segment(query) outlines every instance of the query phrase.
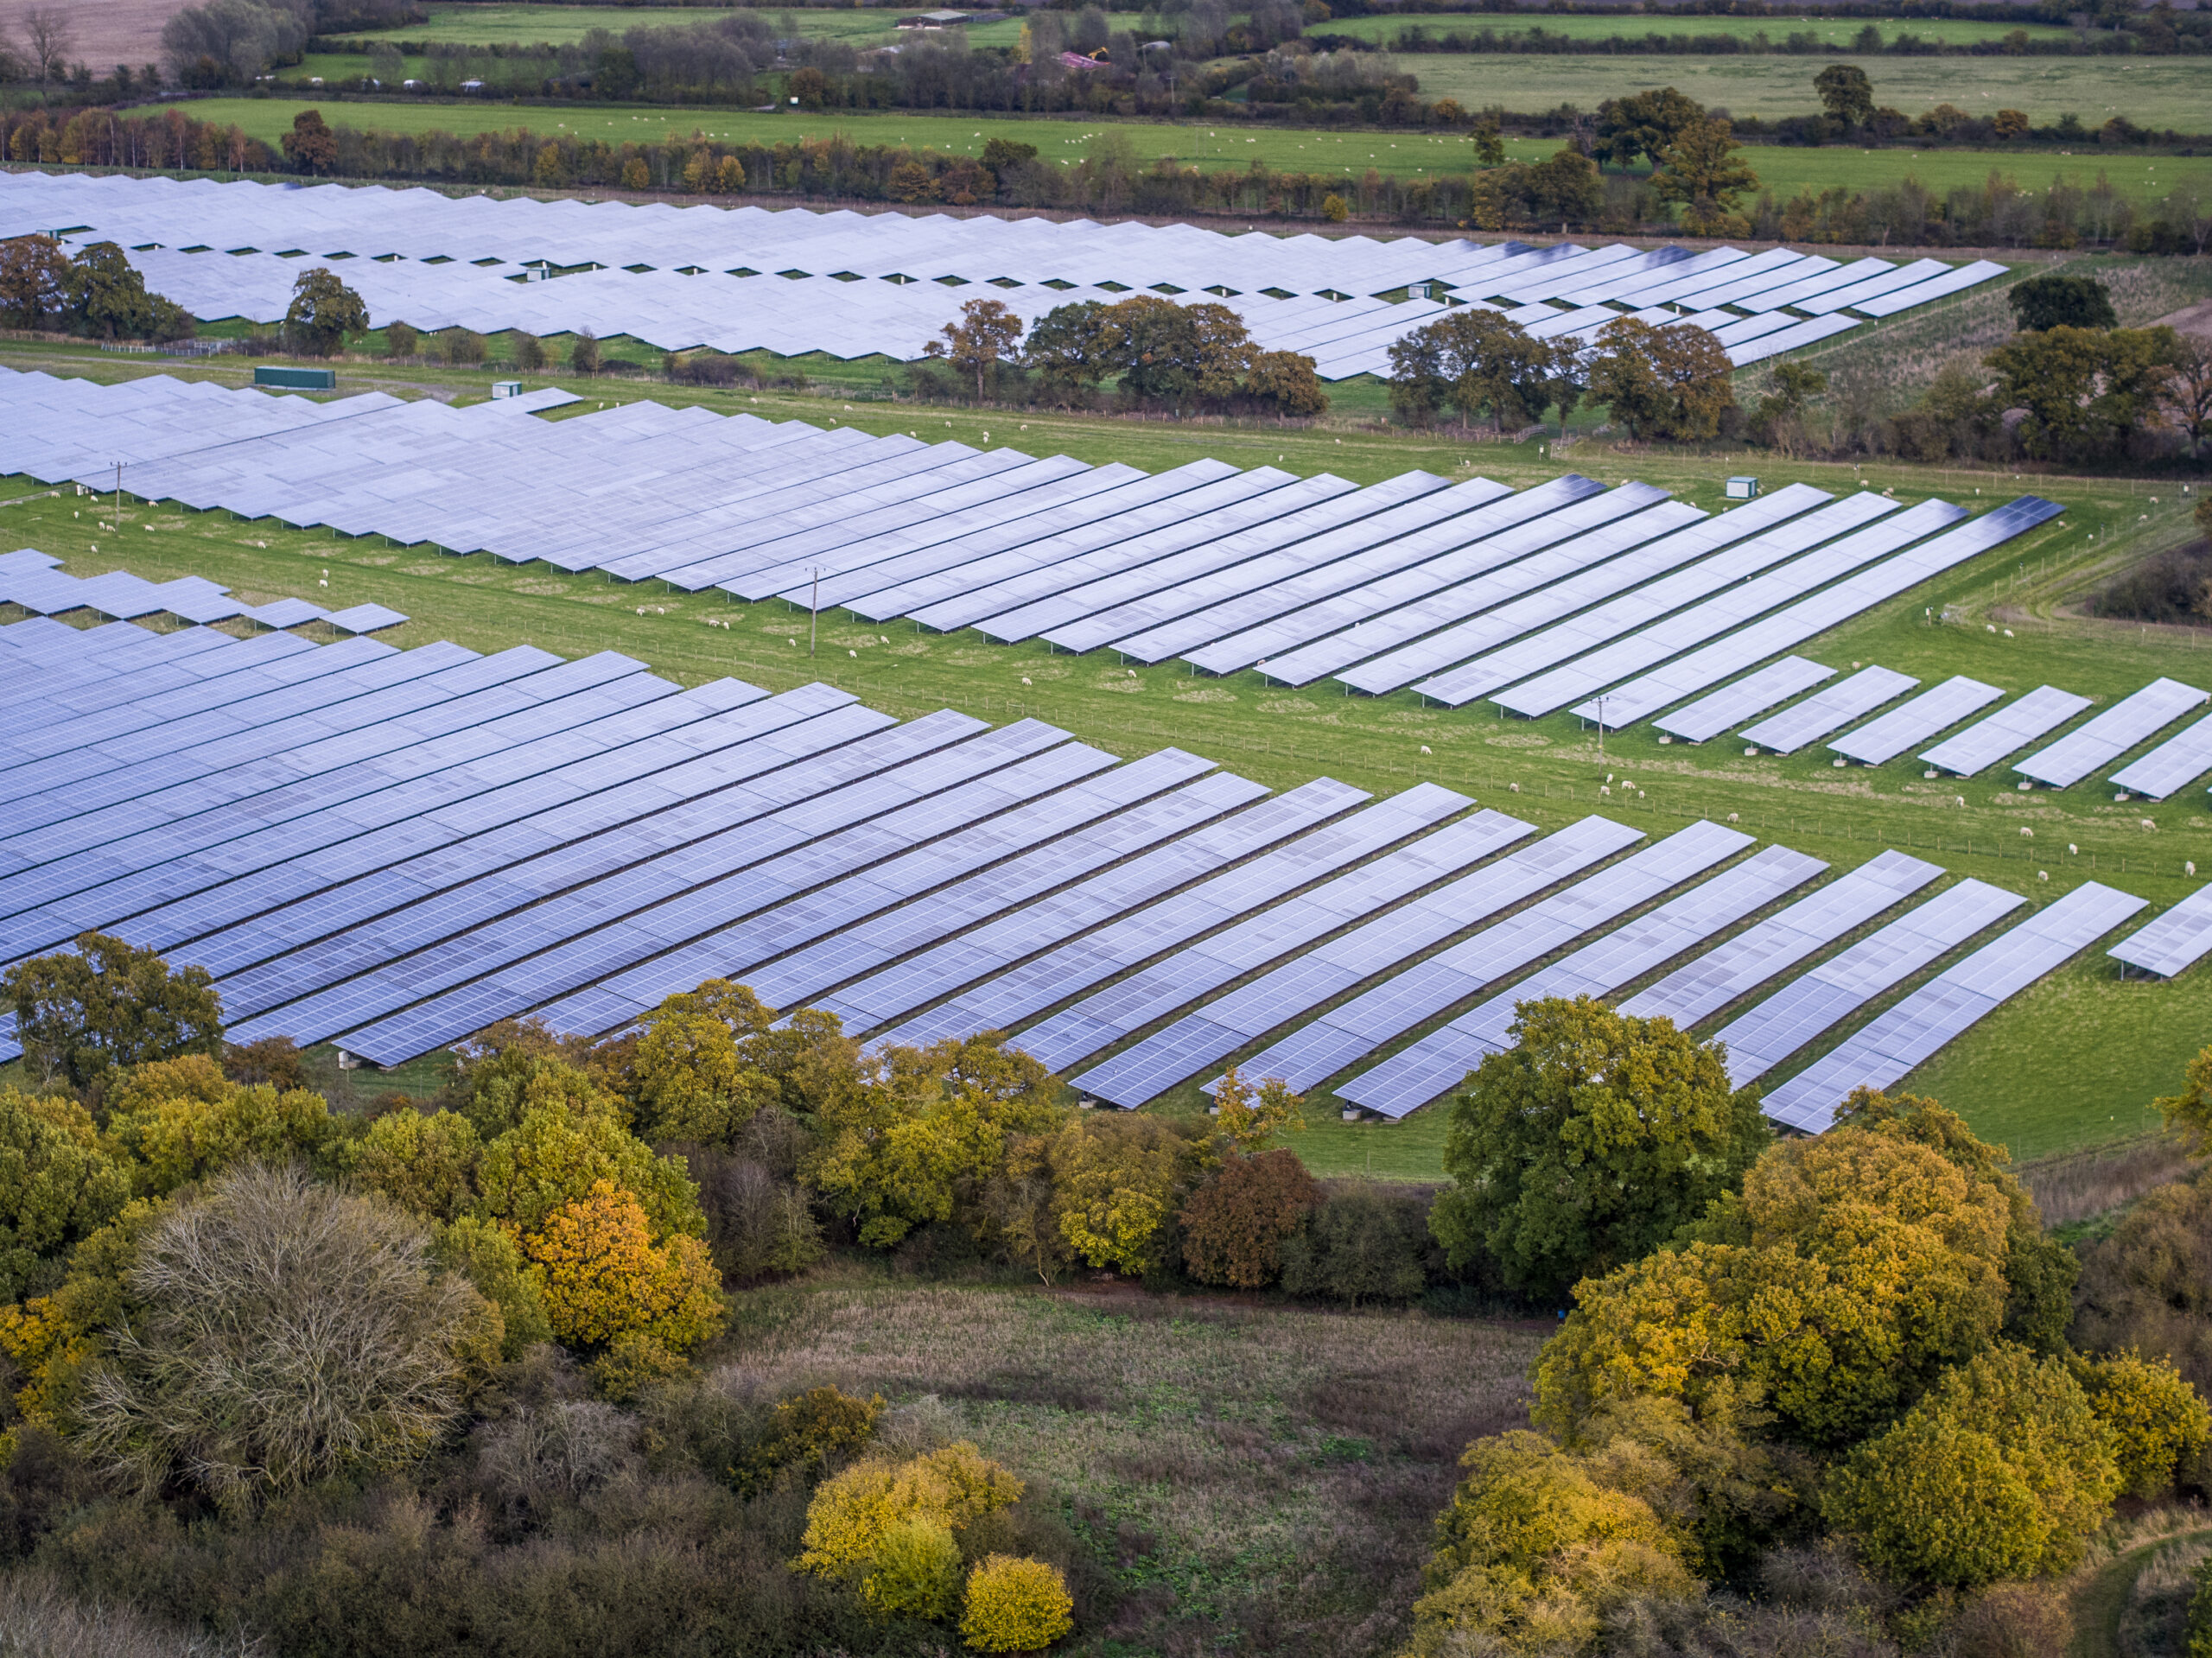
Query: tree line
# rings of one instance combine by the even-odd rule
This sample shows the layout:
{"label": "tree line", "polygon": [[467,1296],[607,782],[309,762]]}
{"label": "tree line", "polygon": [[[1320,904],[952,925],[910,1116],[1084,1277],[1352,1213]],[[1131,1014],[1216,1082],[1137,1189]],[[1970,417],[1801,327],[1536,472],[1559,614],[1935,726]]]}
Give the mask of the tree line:
{"label": "tree line", "polygon": [[[1324,1185],[1278,1140],[1300,1127],[1295,1096],[1230,1071],[1211,1119],[1080,1111],[1036,1062],[995,1036],[864,1049],[828,1013],[768,1008],[742,986],[712,980],[597,1041],[510,1021],[467,1043],[442,1093],[334,1111],[287,1041],[227,1044],[208,975],[94,934],[8,975],[27,1077],[0,1095],[0,1348],[13,1366],[0,1440],[0,1553],[88,1600],[148,1602],[205,1634],[342,1654],[576,1650],[586,1629],[643,1655],[738,1643],[753,1652],[1029,1651],[1101,1625],[1114,1593],[1098,1556],[938,1412],[816,1384],[777,1397],[694,1362],[774,1283],[840,1254],[893,1258],[925,1277],[997,1265],[1050,1285],[1076,1272],[1369,1303],[1408,1300],[1434,1285],[1564,1316],[1536,1362],[1532,1423],[1472,1443],[1411,1610],[1410,1653],[1759,1652],[1819,1637],[1851,1652],[2059,1650],[2063,1610],[2048,1590],[2125,1497],[2152,1501],[2212,1483],[2212,1258],[2201,1172],[2154,1193],[2078,1253],[2049,1232],[2005,1156],[1934,1101],[1859,1091],[1824,1136],[1780,1140],[1712,1045],[1586,999],[1533,1001],[1449,1105],[1441,1191]],[[2212,1151],[2212,1049],[2159,1107],[2188,1153]]]}

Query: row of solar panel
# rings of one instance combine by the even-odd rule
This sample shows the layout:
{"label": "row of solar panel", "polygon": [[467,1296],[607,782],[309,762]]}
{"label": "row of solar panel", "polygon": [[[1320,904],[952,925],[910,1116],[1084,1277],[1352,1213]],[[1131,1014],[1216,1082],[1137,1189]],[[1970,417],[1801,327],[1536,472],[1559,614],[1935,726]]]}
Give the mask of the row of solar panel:
{"label": "row of solar panel", "polygon": [[166,613],[203,625],[239,617],[272,628],[289,628],[315,621],[326,622],[342,633],[366,634],[405,623],[407,615],[376,603],[363,603],[331,612],[295,597],[250,607],[229,596],[229,590],[197,575],[156,584],[120,570],[90,578],[76,578],[55,569],[60,560],[25,549],[0,556],[0,604],[12,604],[35,615],[61,615],[81,608],[118,620]]}
{"label": "row of solar panel", "polygon": [[[651,338],[652,325],[626,321],[657,309],[698,317],[663,342],[673,347],[710,342],[728,301],[682,293],[680,282],[702,275],[884,280],[897,288],[946,283],[993,283],[1006,302],[1046,308],[1060,290],[1149,291],[1198,298],[1318,297],[1325,302],[1418,291],[1530,310],[1525,321],[1551,334],[1586,333],[1624,309],[1713,327],[1743,362],[1851,327],[1844,310],[1882,316],[1963,290],[2002,273],[1998,264],[1837,259],[1787,250],[1601,247],[1213,232],[1191,227],[856,213],[449,198],[429,191],[318,187],[276,194],[257,185],[26,174],[0,176],[0,237],[47,230],[118,241],[141,252],[214,251],[240,256],[238,280],[276,288],[296,257],[404,262],[421,270],[359,276],[363,291],[402,283],[401,308],[417,326],[462,320],[478,289],[518,275],[589,269],[604,280],[565,297],[510,290],[505,305],[552,330],[582,326],[571,308],[607,307],[609,326]],[[780,349],[844,348],[855,333],[843,318],[872,307],[850,293],[798,306],[756,296],[751,303],[780,313],[758,337]],[[206,295],[202,302],[238,311],[210,274],[163,265],[160,284]],[[923,336],[906,326],[894,351],[911,356]]]}
{"label": "row of solar panel", "polygon": [[[1032,721],[994,731],[949,711],[900,726],[820,685],[773,697],[731,681],[683,692],[622,659],[387,648],[33,621],[0,629],[0,689],[17,746],[0,778],[0,956],[18,960],[96,926],[210,966],[238,1022],[234,1035],[334,1039],[379,1062],[407,1058],[531,1009],[570,1032],[615,1029],[709,975],[746,978],[781,1005],[818,1001],[861,1032],[906,1041],[1018,1026],[1020,1044],[1064,1070],[1139,1038],[1075,1079],[1105,1097],[1132,1104],[1294,1023],[1252,1066],[1313,1087],[1466,1002],[1473,1008],[1341,1084],[1339,1096],[1390,1115],[1427,1102],[1506,1039],[1516,1001],[1540,994],[1613,994],[1695,950],[1704,952],[1629,1005],[1693,1023],[1720,1011],[1936,880],[1940,870],[1892,852],[1742,932],[1732,931],[1822,872],[1817,861],[1704,822],[1622,858],[1641,834],[1595,817],[1522,847],[1533,827],[1428,784],[1382,803],[1325,779],[1280,797],[1173,749],[1125,765]],[[1936,1045],[2142,905],[2089,886],[1941,976],[1814,1068],[1824,1080],[1777,1094],[1814,1128],[1851,1084],[1892,1081]],[[1731,1048],[1763,1072],[2023,902],[1968,881],[1877,932],[1729,1026]],[[2187,964],[2212,938],[2202,894],[2113,952]]]}
{"label": "row of solar panel", "polygon": [[[2184,715],[2212,700],[2203,689],[2162,677],[2014,764],[2025,788],[2038,782],[2055,788],[2069,787],[2118,760]],[[1920,756],[1931,769],[1967,778],[2042,739],[2092,706],[2092,699],[2044,685],[1928,748]],[[1826,745],[1840,759],[1878,766],[1944,732],[2005,696],[2003,690],[1962,676],[1955,676]],[[1788,754],[1846,726],[1920,685],[1910,677],[1874,664],[1741,731],[1751,747]],[[1834,677],[1834,670],[1792,656],[1783,658],[1655,720],[1655,727],[1669,736],[1701,743]],[[2124,793],[2163,799],[2212,771],[2212,715],[2196,721],[2113,773],[2110,781]]]}
{"label": "row of solar panel", "polygon": [[1697,693],[2056,514],[2031,496],[1976,519],[1939,500],[1907,508],[1866,492],[1839,501],[1802,484],[1712,517],[1639,483],[1609,489],[1573,474],[1515,494],[1484,478],[1457,484],[1419,471],[1371,486],[1199,461],[1158,475],[1053,458],[636,404],[547,424],[494,403],[464,410],[370,396],[325,405],[148,379],[104,389],[33,375],[1,377],[0,467],[51,479],[103,471],[120,448],[136,492],[259,516],[612,574],[842,608],[874,621],[908,614],[925,626],[1158,661],[1178,656],[1211,673],[1252,667],[1294,686],[1333,673],[1349,688],[1377,694],[1406,686],[1452,706],[1484,696],[1529,715],[1602,695],[1606,724],[1619,725]]}

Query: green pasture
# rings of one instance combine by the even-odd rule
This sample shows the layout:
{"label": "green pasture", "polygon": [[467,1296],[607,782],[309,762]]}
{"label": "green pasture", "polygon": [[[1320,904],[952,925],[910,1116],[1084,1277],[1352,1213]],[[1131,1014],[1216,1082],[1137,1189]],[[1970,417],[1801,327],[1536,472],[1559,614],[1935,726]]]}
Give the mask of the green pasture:
{"label": "green pasture", "polygon": [[[1868,19],[1700,15],[1656,16],[1599,12],[1581,14],[1398,14],[1330,21],[1308,26],[1307,34],[1347,35],[1387,43],[1406,30],[1419,27],[1433,37],[1456,33],[1476,35],[1487,29],[1503,37],[1540,29],[1548,35],[1580,40],[1640,39],[1648,35],[1733,37],[1748,44],[1762,35],[1777,46],[1792,35],[1808,34],[1840,51],[1854,42]],[[1875,22],[1885,45],[1904,34],[1955,46],[1999,41],[2016,29],[2041,39],[2071,35],[2072,30],[2052,25],[2023,25],[1958,18],[1889,19]]]}
{"label": "green pasture", "polygon": [[[2008,108],[2024,111],[2036,126],[2052,124],[2069,112],[2092,130],[2116,114],[2149,129],[2199,132],[2208,125],[2205,73],[2200,60],[2185,57],[1983,58],[1855,57],[1841,53],[1834,61],[1856,63],[1872,80],[1876,102],[1916,117],[1946,101],[1978,116]],[[1541,111],[1566,103],[1592,111],[1605,99],[1654,87],[1672,86],[1707,105],[1741,117],[1777,118],[1819,111],[1812,81],[1827,64],[1819,59],[1769,54],[1700,58],[1466,54],[1408,55],[1401,62],[1428,98],[1451,97],[1471,110],[1495,105],[1518,111]]]}
{"label": "green pasture", "polygon": [[[1460,171],[1471,164],[1471,143],[1461,135],[1412,131],[1352,131],[1196,124],[823,111],[779,113],[697,108],[653,109],[419,98],[364,101],[295,97],[195,100],[178,106],[197,119],[238,124],[251,135],[275,143],[302,108],[319,108],[334,125],[418,134],[435,130],[467,136],[521,128],[545,135],[569,133],[615,143],[697,133],[717,141],[781,143],[843,135],[861,144],[903,143],[951,154],[978,154],[991,137],[1034,143],[1047,160],[1072,167],[1095,134],[1109,130],[1124,135],[1142,161],[1166,156],[1208,169],[1260,161],[1274,170],[1417,175]],[[1897,183],[1910,175],[1936,192],[1981,184],[1993,171],[2013,176],[2021,186],[2042,188],[2058,173],[2085,187],[2101,174],[2140,205],[2154,205],[2179,187],[2212,194],[2212,156],[2181,156],[2092,147],[2077,155],[2032,152],[1750,145],[1745,158],[1778,198],[1840,185],[1861,190]],[[1552,140],[1512,139],[1506,149],[1516,160],[1541,161],[1560,146]],[[327,79],[366,73],[342,57],[321,58]]]}
{"label": "green pasture", "polygon": [[[575,41],[596,29],[619,34],[635,29],[686,27],[713,21],[722,8],[471,5],[429,7],[426,22],[333,37],[357,41],[440,41],[462,45],[526,45]],[[799,37],[845,40],[857,46],[886,43],[899,37],[894,21],[906,11],[881,8],[802,9],[786,12],[753,8],[779,34],[788,22]],[[1017,19],[1007,19],[966,30],[966,38],[982,45],[1010,45],[1018,38],[1020,26]]]}
{"label": "green pasture", "polygon": [[[449,638],[486,651],[524,641],[568,655],[620,649],[688,683],[729,673],[777,689],[823,677],[902,716],[951,705],[994,719],[1038,716],[1126,755],[1174,742],[1280,788],[1325,772],[1382,792],[1433,778],[1550,829],[1599,810],[1661,835],[1700,816],[1726,818],[1847,868],[1891,845],[2044,900],[2094,877],[2166,906],[2194,888],[2183,862],[2212,866],[2212,815],[2195,788],[2164,804],[2118,803],[2092,782],[2063,792],[2018,793],[1999,771],[1968,782],[1924,778],[1913,761],[1838,772],[1823,752],[1754,759],[1726,743],[1662,746],[1648,726],[1598,739],[1568,713],[1531,722],[1424,707],[1408,692],[1376,699],[1273,688],[1251,673],[1198,680],[1171,664],[1131,670],[1106,653],[1078,657],[828,615],[810,660],[804,611],[499,562],[165,507],[128,506],[120,529],[103,528],[104,508],[18,479],[0,481],[8,544],[41,547],[81,574],[124,566],[154,578],[200,573],[256,600],[307,594],[334,606],[376,600],[410,614],[398,643]],[[1724,476],[1754,470],[1770,489],[1799,479],[1837,492],[1858,486],[1987,506],[2031,489],[2069,508],[2058,523],[1808,645],[1803,652],[1840,670],[1874,660],[1932,681],[1964,672],[2017,694],[2048,681],[2108,702],[2159,674],[2212,683],[2212,637],[2070,619],[2056,605],[2133,547],[2146,550],[2183,536],[2189,504],[2172,484],[1792,461],[1770,454],[1624,453],[1589,437],[1555,458],[1546,443],[1500,444],[1390,430],[1342,416],[1310,429],[953,410],[868,399],[861,372],[809,394],[696,391],[613,379],[588,384],[582,410],[648,395],[664,401],[1166,468],[1202,455],[1371,481],[1415,467],[1526,486],[1570,466],[1610,482],[1640,476],[1717,510]],[[1980,1027],[1916,1078],[2024,1155],[2134,1134],[2212,1023],[2212,975],[2201,970],[2171,984],[2119,981],[2094,951]],[[1433,1176],[1442,1119],[1431,1112],[1402,1125],[1343,1125],[1325,1093],[1308,1103],[1315,1126],[1294,1142],[1317,1168]],[[84,350],[8,342],[0,363],[110,379],[162,371],[238,383],[248,371],[222,364],[161,369]],[[340,365],[342,390],[476,397],[492,376],[360,361]],[[1197,1109],[1188,1087],[1160,1109]]]}

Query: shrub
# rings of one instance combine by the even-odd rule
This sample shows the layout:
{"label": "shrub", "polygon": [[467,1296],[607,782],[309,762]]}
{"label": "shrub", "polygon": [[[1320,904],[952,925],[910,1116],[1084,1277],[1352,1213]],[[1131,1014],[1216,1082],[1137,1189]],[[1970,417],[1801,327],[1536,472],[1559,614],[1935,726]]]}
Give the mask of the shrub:
{"label": "shrub", "polygon": [[820,1576],[847,1576],[868,1568],[887,1529],[914,1515],[926,1515],[957,1533],[975,1519],[1020,1501],[1023,1484],[1002,1466],[984,1458],[974,1444],[963,1441],[898,1464],[879,1460],[861,1463],[823,1483],[808,1506],[799,1568]]}
{"label": "shrub", "polygon": [[542,1276],[537,1267],[524,1258],[513,1236],[496,1224],[464,1215],[437,1231],[434,1249],[440,1264],[467,1277],[480,1294],[497,1310],[501,1320],[500,1350],[502,1358],[512,1361],[534,1344],[552,1341],[553,1332],[544,1304]]}
{"label": "shrub", "polygon": [[977,1564],[969,1574],[960,1631],[968,1646],[984,1652],[1031,1652],[1046,1648],[1072,1629],[1072,1602],[1060,1571],[1043,1562],[995,1554]]}
{"label": "shrub", "polygon": [[71,1097],[25,1095],[10,1087],[0,1087],[0,1301],[12,1301],[54,1286],[60,1280],[60,1258],[67,1250],[114,1219],[130,1198],[130,1177],[99,1146],[91,1114]]}
{"label": "shrub", "polygon": [[741,1491],[760,1490],[787,1470],[809,1477],[819,1471],[832,1458],[859,1450],[872,1441],[886,1405],[880,1394],[864,1400],[828,1385],[813,1388],[776,1405],[769,1436],[752,1448],[741,1464],[728,1470]]}
{"label": "shrub", "polygon": [[486,1306],[463,1280],[433,1272],[424,1236],[410,1221],[382,1205],[314,1184],[299,1170],[248,1166],[224,1176],[202,1197],[175,1205],[154,1223],[125,1278],[143,1311],[111,1337],[112,1358],[89,1378],[82,1406],[86,1443],[96,1458],[154,1486],[181,1477],[226,1501],[302,1485],[342,1472],[397,1467],[421,1458],[458,1414],[463,1375],[484,1353]]}
{"label": "shrub", "polygon": [[619,1404],[632,1401],[651,1388],[672,1381],[686,1370],[685,1358],[653,1336],[634,1329],[618,1334],[589,1367],[594,1382],[604,1397]]}
{"label": "shrub", "polygon": [[2133,1350],[2172,1362],[2201,1394],[2212,1388],[2212,1180],[2166,1185],[2146,1194],[2121,1218],[2110,1237],[2090,1246],[2085,1253],[2071,1334],[2075,1344],[2093,1353]]}
{"label": "shrub", "polygon": [[547,357],[543,343],[538,337],[527,332],[518,330],[512,334],[512,345],[517,368],[524,373],[537,373],[546,367]]}
{"label": "shrub", "polygon": [[2212,1658],[2212,1558],[2209,1558],[2198,1571],[2198,1585],[2189,1607],[2186,1658]]}
{"label": "shrub", "polygon": [[[655,1241],[673,1232],[701,1236],[706,1229],[694,1187],[677,1160],[658,1157],[621,1128],[602,1095],[574,1105],[567,1096],[556,1096],[543,1104],[529,1102],[519,1123],[487,1145],[477,1165],[480,1214],[505,1222],[524,1235],[539,1231],[552,1211],[585,1197],[595,1182],[605,1181],[630,1192],[644,1208]],[[586,1080],[565,1066],[542,1066],[525,1092],[526,1102],[541,1096],[540,1083]]]}
{"label": "shrub", "polygon": [[960,1586],[961,1553],[949,1527],[933,1516],[917,1513],[888,1526],[876,1543],[871,1570],[861,1586],[864,1599],[881,1614],[935,1619],[950,1617],[956,1607]]}
{"label": "shrub", "polygon": [[1252,1157],[1230,1157],[1211,1179],[1195,1191],[1181,1212],[1185,1270],[1200,1282],[1255,1290],[1274,1280],[1281,1272],[1281,1242],[1294,1234],[1321,1200],[1321,1191],[1294,1152],[1280,1148]]}
{"label": "shrub", "polygon": [[385,332],[388,355],[395,360],[412,359],[419,348],[419,333],[412,327],[404,322],[395,322],[387,326]]}
{"label": "shrub", "polygon": [[727,1278],[743,1281],[802,1271],[822,1257],[825,1248],[805,1192],[790,1181],[779,1178],[760,1162],[702,1146],[680,1144],[663,1149],[683,1159],[699,1191],[700,1204],[707,1222],[707,1239],[715,1264]]}
{"label": "shrub", "polygon": [[309,1079],[298,1047],[290,1038],[272,1035],[242,1045],[226,1044],[221,1055],[221,1070],[232,1081],[248,1085],[269,1085],[283,1092],[308,1089]]}
{"label": "shrub", "polygon": [[1294,1295],[1338,1299],[1354,1307],[1363,1301],[1408,1299],[1421,1293],[1425,1283],[1424,1256],[1427,1242],[1423,1199],[1419,1193],[1391,1193],[1374,1185],[1357,1185],[1331,1194],[1310,1217],[1304,1232],[1287,1239],[1281,1247],[1283,1288]]}
{"label": "shrub", "polygon": [[487,346],[483,335],[466,328],[457,327],[445,332],[442,340],[443,352],[448,363],[454,367],[470,367],[480,365],[486,359]]}
{"label": "shrub", "polygon": [[[587,329],[578,333],[572,341],[569,363],[575,372],[588,375],[596,374],[601,371],[602,359],[600,343],[592,331]],[[643,175],[643,163],[633,162],[629,165]],[[641,177],[639,184],[634,187],[643,187]]]}

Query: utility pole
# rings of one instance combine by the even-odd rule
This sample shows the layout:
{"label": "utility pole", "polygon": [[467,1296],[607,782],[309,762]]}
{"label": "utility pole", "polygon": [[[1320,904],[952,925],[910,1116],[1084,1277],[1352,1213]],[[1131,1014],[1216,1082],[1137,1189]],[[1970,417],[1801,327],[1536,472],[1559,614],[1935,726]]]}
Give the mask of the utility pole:
{"label": "utility pole", "polygon": [[816,566],[810,572],[812,578],[812,592],[810,608],[810,659],[815,658],[817,634],[819,580],[823,570]]}
{"label": "utility pole", "polygon": [[125,462],[117,460],[111,463],[115,469],[114,499],[112,509],[115,530],[119,533],[120,526],[120,508],[121,477]]}
{"label": "utility pole", "polygon": [[1604,739],[1605,728],[1605,705],[1607,696],[1600,695],[1598,699],[1598,744],[1600,755],[1604,754]]}

